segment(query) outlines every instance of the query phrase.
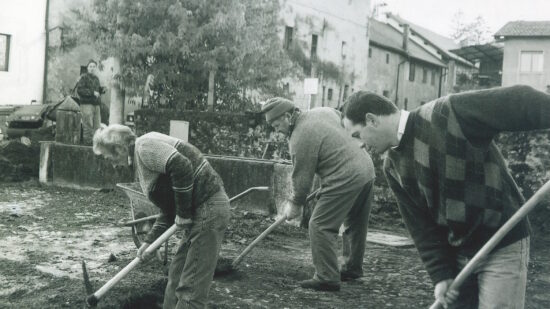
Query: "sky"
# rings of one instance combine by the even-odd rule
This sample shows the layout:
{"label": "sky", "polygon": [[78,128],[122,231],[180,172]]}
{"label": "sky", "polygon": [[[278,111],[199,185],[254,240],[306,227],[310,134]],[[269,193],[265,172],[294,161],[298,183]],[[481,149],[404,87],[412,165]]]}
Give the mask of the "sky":
{"label": "sky", "polygon": [[395,13],[408,20],[442,35],[449,36],[452,32],[452,23],[453,17],[457,12],[462,11],[466,22],[471,21],[478,16],[483,16],[492,34],[497,31],[509,21],[526,20],[531,21],[542,20],[546,20],[550,21],[550,0],[371,0],[372,6],[384,2],[388,5],[380,8],[381,12],[390,12]]}

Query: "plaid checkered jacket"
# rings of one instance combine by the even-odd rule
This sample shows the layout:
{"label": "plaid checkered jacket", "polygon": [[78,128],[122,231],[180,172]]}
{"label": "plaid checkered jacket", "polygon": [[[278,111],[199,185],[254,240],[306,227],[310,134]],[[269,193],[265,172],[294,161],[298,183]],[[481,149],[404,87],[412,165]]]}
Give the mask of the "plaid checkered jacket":
{"label": "plaid checkered jacket", "polygon": [[[502,155],[492,140],[497,133],[504,131],[519,131],[550,128],[550,96],[526,86],[514,86],[448,96],[428,103],[411,112],[401,141],[397,148],[389,150],[384,166],[384,171],[389,184],[396,195],[401,213],[423,261],[434,283],[454,277],[457,271],[454,257],[459,253],[471,256],[513,215],[523,202],[523,198],[508,171]],[[529,226],[526,218],[512,230],[500,243],[499,248],[508,245],[529,235]]]}

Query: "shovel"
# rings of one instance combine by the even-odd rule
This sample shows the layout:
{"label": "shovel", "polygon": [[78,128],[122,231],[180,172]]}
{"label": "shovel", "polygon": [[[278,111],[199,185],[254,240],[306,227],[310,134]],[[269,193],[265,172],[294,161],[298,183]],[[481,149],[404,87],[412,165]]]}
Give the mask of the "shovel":
{"label": "shovel", "polygon": [[[460,287],[473,271],[482,259],[487,256],[510,230],[533,210],[544,197],[546,194],[550,193],[550,181],[547,181],[537,192],[502,226],[499,229],[476,254],[466,265],[460,272],[451,284],[448,290],[451,291],[458,291]],[[430,306],[430,309],[439,309],[443,308],[442,303],[437,300]]]}
{"label": "shovel", "polygon": [[[98,290],[92,294],[93,289],[90,282],[84,261],[82,261],[82,269],[86,291],[89,295],[86,300],[87,305],[90,307],[95,307],[101,298],[116,284],[122,279],[142,261],[142,258],[136,257],[125,267]],[[147,255],[155,251],[177,231],[178,227],[174,224],[160,236],[145,250],[144,255]],[[247,194],[252,191],[268,191],[268,187],[263,186],[261,187],[252,187],[233,197],[229,201],[231,202]],[[136,220],[125,225],[132,225],[144,221],[155,219],[159,216],[157,215]]]}
{"label": "shovel", "polygon": [[[227,274],[233,271],[241,262],[246,255],[262,240],[269,234],[277,227],[286,221],[286,217],[282,216],[273,223],[252,242],[248,245],[238,257],[230,263],[226,261],[220,261],[216,269],[216,276]],[[314,198],[321,189],[317,189],[317,190],[307,196],[306,200],[306,204]]]}
{"label": "shovel", "polygon": [[[111,288],[123,278],[143,260],[140,257],[136,257],[125,267],[98,290],[92,294],[87,297],[86,302],[89,307],[95,307],[103,295],[107,293]],[[159,237],[145,250],[144,255],[147,255],[154,252],[157,249],[175,233],[178,229],[176,225],[174,224]],[[87,291],[91,286],[88,279],[87,282],[87,273],[85,270],[85,265],[83,261],[83,271],[85,279],[85,284]]]}

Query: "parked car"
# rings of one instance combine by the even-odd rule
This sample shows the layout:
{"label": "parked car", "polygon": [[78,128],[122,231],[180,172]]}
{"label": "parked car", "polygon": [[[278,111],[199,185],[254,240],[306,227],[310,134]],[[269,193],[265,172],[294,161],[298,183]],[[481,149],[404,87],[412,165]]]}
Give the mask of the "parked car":
{"label": "parked car", "polygon": [[6,119],[6,129],[3,133],[10,139],[19,138],[23,136],[29,137],[33,132],[40,131],[44,131],[49,132],[51,129],[51,135],[55,135],[55,122],[47,118],[48,114],[53,111],[55,104],[38,104],[36,105],[27,105],[21,107],[9,115]]}

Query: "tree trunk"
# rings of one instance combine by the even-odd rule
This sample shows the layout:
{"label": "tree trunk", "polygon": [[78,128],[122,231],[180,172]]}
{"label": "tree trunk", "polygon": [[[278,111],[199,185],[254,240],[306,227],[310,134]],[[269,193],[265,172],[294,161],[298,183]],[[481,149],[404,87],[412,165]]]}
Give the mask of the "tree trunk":
{"label": "tree trunk", "polygon": [[211,69],[209,73],[209,77],[208,98],[207,102],[208,106],[208,110],[213,111],[215,106],[214,101],[215,103],[215,96],[214,98],[215,92],[214,93],[215,87],[215,79],[216,71],[212,69]]}
{"label": "tree trunk", "polygon": [[120,71],[120,59],[115,57],[113,60],[113,73],[111,83],[111,94],[110,107],[109,124],[124,124],[124,91],[121,84],[117,81]]}

